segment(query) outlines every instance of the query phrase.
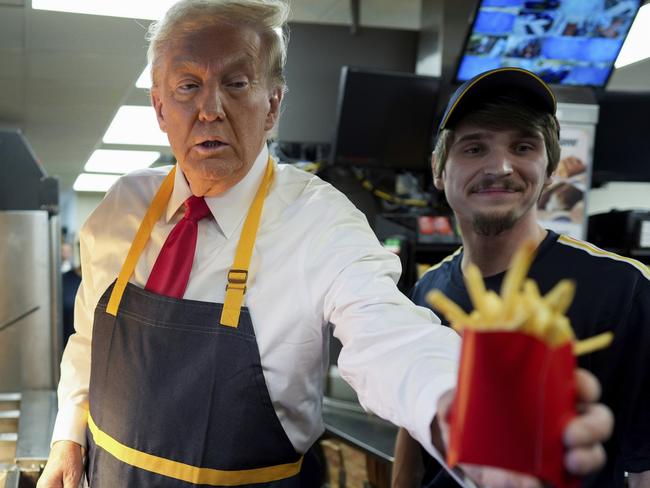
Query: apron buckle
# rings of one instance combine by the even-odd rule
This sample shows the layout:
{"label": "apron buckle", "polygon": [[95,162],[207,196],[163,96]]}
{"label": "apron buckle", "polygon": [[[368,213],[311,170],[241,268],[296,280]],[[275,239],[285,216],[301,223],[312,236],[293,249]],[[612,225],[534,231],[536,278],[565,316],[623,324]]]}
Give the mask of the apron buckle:
{"label": "apron buckle", "polygon": [[241,290],[244,294],[246,291],[246,285],[248,274],[248,270],[242,269],[230,269],[227,278],[228,282],[226,285],[226,290],[232,288],[237,290]]}

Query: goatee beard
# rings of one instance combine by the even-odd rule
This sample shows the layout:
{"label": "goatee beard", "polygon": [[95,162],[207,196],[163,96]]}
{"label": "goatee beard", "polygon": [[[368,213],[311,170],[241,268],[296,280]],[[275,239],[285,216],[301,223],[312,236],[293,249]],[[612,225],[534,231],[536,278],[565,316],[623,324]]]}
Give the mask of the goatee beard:
{"label": "goatee beard", "polygon": [[492,236],[496,236],[512,228],[517,221],[517,217],[514,211],[510,211],[502,214],[482,214],[480,213],[475,215],[472,222],[473,229],[477,234],[488,237]]}

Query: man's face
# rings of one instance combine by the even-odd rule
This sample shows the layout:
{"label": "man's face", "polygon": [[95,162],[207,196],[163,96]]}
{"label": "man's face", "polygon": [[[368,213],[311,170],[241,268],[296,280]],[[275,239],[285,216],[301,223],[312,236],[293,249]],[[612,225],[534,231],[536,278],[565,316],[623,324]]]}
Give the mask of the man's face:
{"label": "man's face", "polygon": [[538,131],[502,130],[488,130],[462,122],[455,128],[455,134],[442,175],[435,178],[435,184],[438,189],[444,190],[448,201],[461,225],[469,224],[474,231],[481,235],[496,235],[511,228],[522,219],[536,219],[536,203],[547,181],[546,171],[548,160],[542,134]]}
{"label": "man's face", "polygon": [[195,195],[215,195],[234,185],[246,175],[266,140],[266,136],[277,120],[282,94],[281,87],[271,87],[267,77],[267,65],[261,58],[264,48],[260,35],[249,27],[221,24],[190,33],[171,41],[164,47],[152,90],[152,100],[161,130],[167,133],[174,154]]}

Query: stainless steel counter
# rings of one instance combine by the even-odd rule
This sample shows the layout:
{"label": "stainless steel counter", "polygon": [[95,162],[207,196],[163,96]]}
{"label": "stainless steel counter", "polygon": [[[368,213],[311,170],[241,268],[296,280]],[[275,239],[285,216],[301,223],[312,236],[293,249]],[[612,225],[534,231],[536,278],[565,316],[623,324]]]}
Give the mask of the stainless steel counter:
{"label": "stainless steel counter", "polygon": [[21,401],[20,418],[16,451],[16,462],[20,468],[34,468],[45,463],[49,455],[50,449],[50,442],[57,411],[57,405],[56,392],[49,390],[33,390],[23,392]]}
{"label": "stainless steel counter", "polygon": [[394,444],[398,429],[392,424],[380,418],[365,412],[357,405],[347,402],[335,400],[325,397],[323,407],[323,416],[327,433],[342,440],[365,453],[373,456],[384,462],[390,463],[394,462]]}
{"label": "stainless steel counter", "polygon": [[19,488],[20,484],[20,473],[15,467],[7,470],[0,470],[0,488]]}
{"label": "stainless steel counter", "polygon": [[37,479],[47,459],[50,450],[49,446],[57,409],[56,394],[51,390],[28,390],[21,393],[8,393],[0,394],[0,488],[28,488],[35,487]]}

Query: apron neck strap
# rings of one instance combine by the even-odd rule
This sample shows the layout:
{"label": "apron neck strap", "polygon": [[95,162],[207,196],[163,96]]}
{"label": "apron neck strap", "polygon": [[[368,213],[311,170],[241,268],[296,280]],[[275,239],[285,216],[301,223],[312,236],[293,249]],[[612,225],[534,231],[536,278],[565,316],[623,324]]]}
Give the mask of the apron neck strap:
{"label": "apron neck strap", "polygon": [[174,166],[170,172],[165,178],[146,213],[139,227],[119,274],[108,303],[106,312],[116,317],[122,296],[129,279],[133,272],[140,256],[149,239],[153,228],[164,211],[171,196],[174,184],[176,166]]}
{"label": "apron neck strap", "polygon": [[[248,212],[236,251],[233,264],[228,273],[228,282],[226,286],[226,295],[220,321],[222,325],[237,327],[246,287],[249,266],[266,196],[273,180],[274,168],[273,160],[269,157],[264,177],[259,187]],[[174,166],[161,185],[143,219],[129,250],[111,294],[106,312],[116,317],[125,288],[148,241],[154,226],[165,210],[173,189],[176,166]]]}
{"label": "apron neck strap", "polygon": [[222,325],[237,327],[248,277],[248,271],[258,228],[260,221],[266,195],[271,185],[274,173],[274,166],[271,158],[269,158],[263,180],[258,189],[245,220],[239,242],[237,247],[233,264],[228,273],[228,282],[226,286],[226,293],[220,321]]}

